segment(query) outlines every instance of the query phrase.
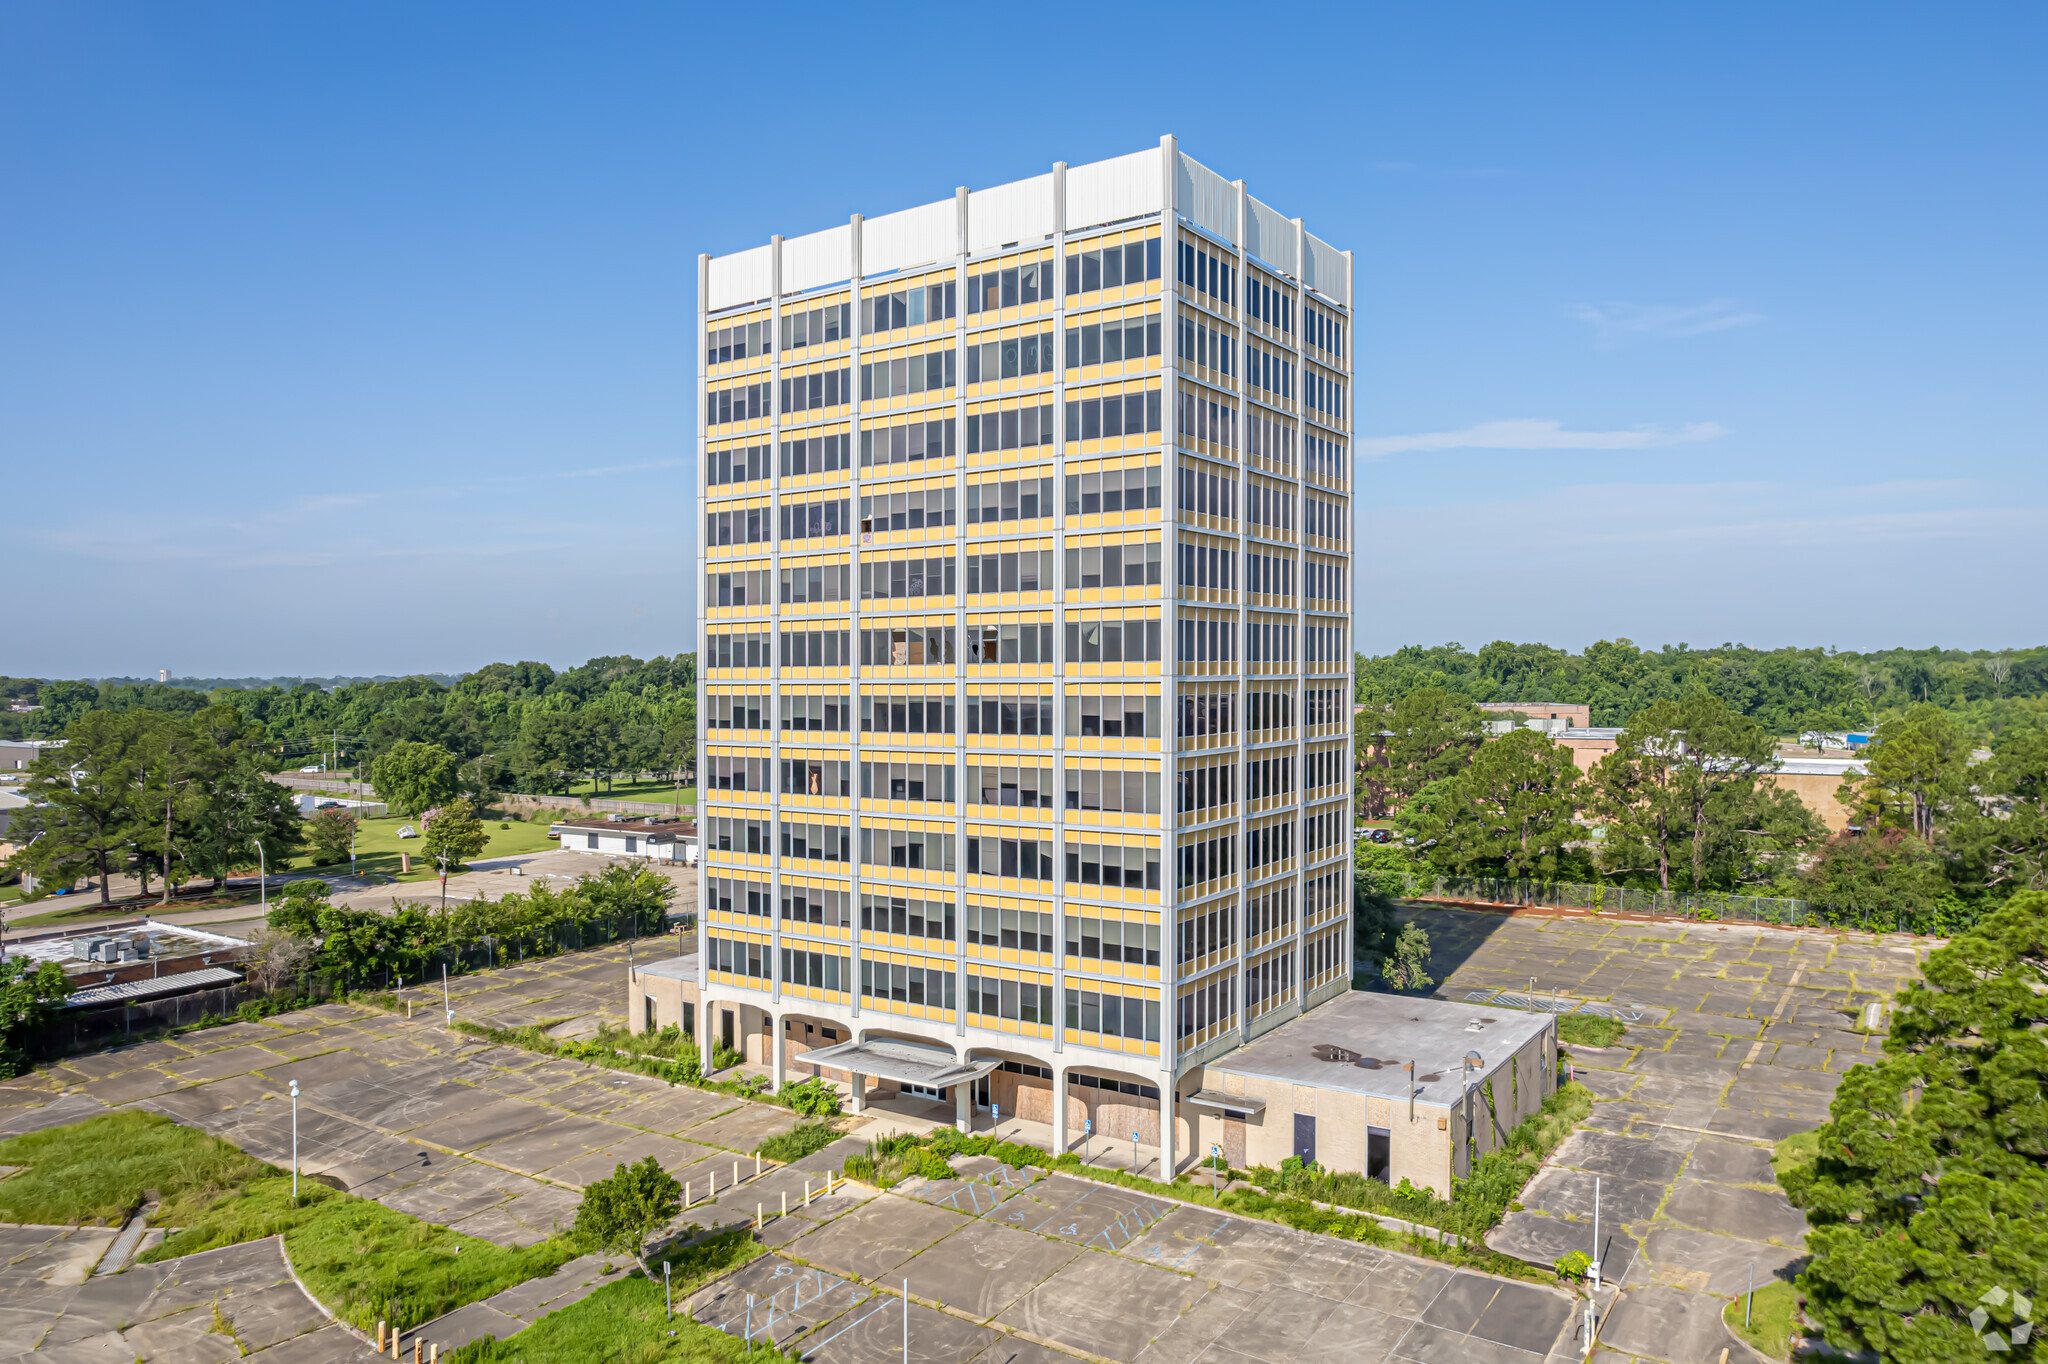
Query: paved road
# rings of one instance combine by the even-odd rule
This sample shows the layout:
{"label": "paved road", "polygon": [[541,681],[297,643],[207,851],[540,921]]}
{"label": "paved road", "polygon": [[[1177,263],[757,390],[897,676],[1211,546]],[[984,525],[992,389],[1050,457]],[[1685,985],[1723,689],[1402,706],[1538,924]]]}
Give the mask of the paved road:
{"label": "paved road", "polygon": [[1591,1251],[1594,1178],[1600,1181],[1604,1270],[1623,1289],[1601,1328],[1602,1362],[1712,1360],[1730,1340],[1719,1316],[1727,1300],[1743,1291],[1753,1265],[1758,1285],[1795,1273],[1804,1258],[1805,1221],[1776,1186],[1769,1159],[1772,1142],[1820,1124],[1843,1071],[1880,1054],[1882,1039],[1851,1030],[1859,1010],[1916,977],[1929,944],[1922,940],[1731,925],[1652,923],[1427,909],[1415,916],[1430,933],[1439,996],[1458,1001],[1478,987],[1561,989],[1581,997],[1643,1004],[1654,1021],[1632,1024],[1619,1046],[1604,1052],[1575,1049],[1578,1076],[1599,1098],[1587,1127],[1563,1142],[1488,1243],[1506,1253],[1544,1264],[1571,1250]]}

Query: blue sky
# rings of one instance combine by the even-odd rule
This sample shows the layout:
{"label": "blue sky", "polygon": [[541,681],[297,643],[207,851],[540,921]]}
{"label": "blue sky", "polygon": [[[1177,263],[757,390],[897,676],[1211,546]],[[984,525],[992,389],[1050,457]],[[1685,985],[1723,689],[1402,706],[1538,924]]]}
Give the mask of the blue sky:
{"label": "blue sky", "polygon": [[2043,10],[2036,6],[1350,6],[1287,11],[1284,34],[1261,40],[1242,7],[1099,10],[1084,33],[1057,12],[831,8],[793,20],[744,7],[329,4],[88,5],[0,0],[0,444],[10,625],[1,671],[17,675],[375,673],[685,650],[692,630],[694,258],[801,232],[1156,143],[1160,134],[1358,257],[1359,647],[1508,640],[2000,647],[2043,642],[2048,378]]}

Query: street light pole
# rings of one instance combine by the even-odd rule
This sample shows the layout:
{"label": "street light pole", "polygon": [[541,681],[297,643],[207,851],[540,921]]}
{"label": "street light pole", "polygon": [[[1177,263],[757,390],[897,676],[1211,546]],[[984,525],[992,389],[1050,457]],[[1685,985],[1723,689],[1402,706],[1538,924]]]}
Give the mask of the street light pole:
{"label": "street light pole", "polygon": [[267,911],[267,860],[261,839],[251,839],[259,853],[259,893],[260,907]]}
{"label": "street light pole", "polygon": [[1600,1235],[1600,1176],[1596,1174],[1595,1181],[1594,1232],[1593,1256],[1589,1271],[1593,1286],[1596,1292],[1600,1285],[1601,1270],[1600,1261],[1601,1248]]}
{"label": "street light pole", "polygon": [[295,1079],[290,1082],[290,1094],[292,1105],[292,1141],[293,1197],[295,1205],[298,1197],[299,1164],[298,1151],[298,1107],[299,1085]]}

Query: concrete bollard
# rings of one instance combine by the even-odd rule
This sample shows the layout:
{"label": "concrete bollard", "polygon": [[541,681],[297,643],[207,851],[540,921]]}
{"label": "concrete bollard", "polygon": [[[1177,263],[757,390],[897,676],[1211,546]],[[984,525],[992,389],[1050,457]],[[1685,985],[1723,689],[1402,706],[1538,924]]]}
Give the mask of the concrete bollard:
{"label": "concrete bollard", "polygon": [[400,1348],[401,1342],[399,1329],[394,1326],[391,1337],[389,1357],[395,1361],[401,1358]]}
{"label": "concrete bollard", "polygon": [[781,1195],[781,1215],[786,1217],[787,1213],[787,1192],[785,1188]]}
{"label": "concrete bollard", "polygon": [[804,1207],[809,1208],[811,1200],[811,1186],[809,1181],[806,1181],[804,1187]]}
{"label": "concrete bollard", "polygon": [[763,1214],[764,1204],[757,1202],[757,1211],[756,1226],[757,1232],[764,1224],[764,1216]]}
{"label": "concrete bollard", "polygon": [[377,1325],[375,1344],[376,1351],[380,1356],[386,1348],[386,1322],[380,1319]]}
{"label": "concrete bollard", "polygon": [[756,1165],[755,1174],[757,1178],[760,1175],[762,1170],[762,1156],[757,1152],[756,1155]]}
{"label": "concrete bollard", "polygon": [[740,1162],[736,1159],[733,1164],[732,1174],[733,1184],[736,1185],[740,1182]]}
{"label": "concrete bollard", "polygon": [[684,1210],[688,1210],[692,1204],[691,1195],[691,1186],[689,1181],[686,1181],[684,1192]]}
{"label": "concrete bollard", "polygon": [[413,1364],[424,1364],[423,1353],[423,1343],[416,1335],[413,1344]]}

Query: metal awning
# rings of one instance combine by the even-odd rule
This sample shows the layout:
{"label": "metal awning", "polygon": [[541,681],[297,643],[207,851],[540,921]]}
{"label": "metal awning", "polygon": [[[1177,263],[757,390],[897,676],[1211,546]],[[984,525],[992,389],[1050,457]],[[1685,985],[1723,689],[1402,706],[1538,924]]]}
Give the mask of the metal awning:
{"label": "metal awning", "polygon": [[934,1088],[944,1088],[969,1083],[999,1069],[1002,1063],[1000,1057],[957,1062],[948,1053],[881,1041],[847,1042],[804,1053],[800,1061],[806,1065],[826,1066],[873,1078]]}
{"label": "metal awning", "polygon": [[1186,1106],[1242,1116],[1247,1116],[1263,1112],[1266,1106],[1265,1099],[1245,1094],[1227,1094],[1216,1090],[1202,1089],[1180,1100]]}
{"label": "metal awning", "polygon": [[84,1008],[178,994],[194,990],[215,988],[240,982],[241,976],[234,971],[220,967],[208,967],[200,970],[79,989],[64,1000],[61,1009]]}

